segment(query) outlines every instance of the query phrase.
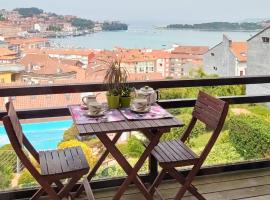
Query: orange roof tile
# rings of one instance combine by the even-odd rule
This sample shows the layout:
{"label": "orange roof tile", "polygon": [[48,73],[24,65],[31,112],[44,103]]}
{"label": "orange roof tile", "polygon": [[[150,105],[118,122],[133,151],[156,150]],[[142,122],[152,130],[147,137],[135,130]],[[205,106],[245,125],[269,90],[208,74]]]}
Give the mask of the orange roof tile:
{"label": "orange roof tile", "polygon": [[36,43],[42,42],[46,42],[49,40],[46,38],[15,38],[17,39],[12,39],[8,40],[9,43],[15,45],[31,44]]}
{"label": "orange roof tile", "polygon": [[19,58],[15,56],[0,56],[0,60],[15,60]]}
{"label": "orange roof tile", "polygon": [[37,67],[41,68],[33,71],[37,74],[41,74],[46,75],[56,74],[60,72],[62,73],[75,71],[75,72],[79,70],[79,68],[75,66],[64,64],[60,61],[57,59],[52,58],[45,54],[27,54],[26,56],[21,59],[20,63],[26,67],[26,70],[29,65],[39,66]]}
{"label": "orange roof tile", "polygon": [[198,55],[202,55],[206,53],[209,49],[209,47],[205,46],[177,46],[177,48],[176,46],[172,52],[174,54],[187,54]]}
{"label": "orange roof tile", "polygon": [[0,48],[0,56],[11,56],[16,55],[16,52],[12,51],[7,48]]}
{"label": "orange roof tile", "polygon": [[230,47],[232,51],[237,58],[239,62],[246,62],[247,60],[247,42],[232,42]]}
{"label": "orange roof tile", "polygon": [[29,49],[24,51],[27,53],[42,53],[47,54],[64,55],[73,55],[84,56],[88,56],[92,54],[93,54],[93,50],[87,49],[53,49],[47,48],[44,48],[40,49]]}

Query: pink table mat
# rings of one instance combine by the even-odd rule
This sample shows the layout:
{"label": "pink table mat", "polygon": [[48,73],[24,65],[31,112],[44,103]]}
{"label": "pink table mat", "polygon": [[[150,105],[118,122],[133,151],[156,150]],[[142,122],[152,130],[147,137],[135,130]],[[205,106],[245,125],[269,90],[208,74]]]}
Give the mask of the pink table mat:
{"label": "pink table mat", "polygon": [[[88,110],[84,108],[80,105],[70,105],[72,106],[68,106],[73,119],[75,123],[79,125],[86,124],[96,123],[107,122],[111,122],[124,121],[125,119],[124,117],[119,110],[115,109],[113,110],[109,110],[105,112],[104,116],[96,117],[90,117],[86,115],[86,113]],[[105,104],[104,107],[106,107]]]}
{"label": "pink table mat", "polygon": [[158,119],[169,118],[173,118],[172,114],[171,114],[167,111],[157,104],[153,104],[155,105],[152,105],[150,111],[146,113],[136,113],[132,111],[128,108],[122,109],[120,109],[121,113],[125,116],[126,119],[131,120],[143,120]]}

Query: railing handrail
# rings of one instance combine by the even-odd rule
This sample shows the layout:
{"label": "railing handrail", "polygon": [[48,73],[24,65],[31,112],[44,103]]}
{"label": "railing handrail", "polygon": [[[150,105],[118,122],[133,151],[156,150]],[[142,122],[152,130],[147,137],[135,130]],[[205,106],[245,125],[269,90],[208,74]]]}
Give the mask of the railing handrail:
{"label": "railing handrail", "polygon": [[[138,88],[147,85],[156,89],[163,88],[189,87],[206,86],[232,85],[247,84],[257,84],[270,83],[270,76],[249,76],[241,77],[220,77],[208,78],[192,79],[170,80],[141,81],[137,81],[129,82],[131,86]],[[0,97],[17,96],[37,95],[54,94],[72,93],[89,92],[93,92],[102,91],[106,90],[104,83],[73,83],[71,84],[64,84],[42,85],[35,85],[13,86],[2,86],[0,89]]]}

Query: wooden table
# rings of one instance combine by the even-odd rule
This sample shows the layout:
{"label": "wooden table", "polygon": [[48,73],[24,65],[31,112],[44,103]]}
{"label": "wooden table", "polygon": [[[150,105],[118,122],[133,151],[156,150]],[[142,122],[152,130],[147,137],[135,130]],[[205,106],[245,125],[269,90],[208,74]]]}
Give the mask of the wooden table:
{"label": "wooden table", "polygon": [[[138,172],[147,158],[150,154],[153,149],[158,143],[161,137],[164,133],[169,132],[172,127],[179,127],[184,126],[182,122],[174,118],[169,118],[165,119],[145,120],[134,120],[132,121],[128,120],[116,122],[92,123],[93,124],[76,125],[79,132],[79,136],[83,136],[96,135],[100,140],[106,148],[105,152],[101,156],[93,168],[88,176],[89,182],[93,177],[100,166],[109,154],[110,153],[124,170],[128,176],[118,190],[113,199],[116,200],[120,199],[124,192],[128,187],[128,185],[132,182],[135,184],[145,197],[147,199],[153,199],[153,198],[140,178]],[[133,168],[122,154],[115,145],[121,134],[130,131],[140,131],[148,138],[149,142],[141,156]],[[108,137],[107,133],[116,133],[112,140]],[[83,190],[83,186],[82,185],[77,192],[78,196]]]}

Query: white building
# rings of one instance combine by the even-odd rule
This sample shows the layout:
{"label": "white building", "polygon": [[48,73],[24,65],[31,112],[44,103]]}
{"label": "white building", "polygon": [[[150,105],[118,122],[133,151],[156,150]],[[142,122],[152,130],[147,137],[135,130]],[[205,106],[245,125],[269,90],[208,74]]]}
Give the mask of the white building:
{"label": "white building", "polygon": [[247,42],[234,42],[229,39],[225,34],[223,37],[223,41],[218,44],[210,49],[203,57],[204,67],[204,71],[208,74],[216,74],[220,76],[242,76],[246,75],[247,61]]}
{"label": "white building", "polygon": [[[249,76],[270,75],[270,27],[268,27],[255,35],[248,40],[248,49],[247,72]],[[247,94],[250,95],[269,95],[270,93],[270,84],[254,84],[252,85],[247,85]]]}

